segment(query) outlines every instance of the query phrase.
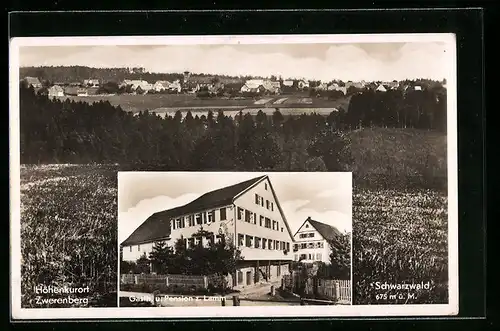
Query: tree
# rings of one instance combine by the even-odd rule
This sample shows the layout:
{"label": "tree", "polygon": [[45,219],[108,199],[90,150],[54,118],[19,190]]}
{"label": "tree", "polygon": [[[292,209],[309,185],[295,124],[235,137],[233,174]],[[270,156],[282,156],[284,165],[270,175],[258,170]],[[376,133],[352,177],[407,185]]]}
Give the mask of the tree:
{"label": "tree", "polygon": [[151,267],[151,262],[147,256],[145,252],[136,262],[137,270],[140,273],[150,273]]}
{"label": "tree", "polygon": [[171,247],[168,247],[164,241],[159,241],[154,243],[153,249],[149,256],[152,268],[153,271],[159,274],[165,274],[169,273],[169,266],[173,257],[173,253]]}
{"label": "tree", "polygon": [[329,172],[330,171],[344,171],[351,166],[352,158],[350,150],[350,141],[347,135],[342,132],[329,129],[325,129],[318,133],[311,142],[307,150],[310,156],[320,156],[323,160]]}
{"label": "tree", "polygon": [[331,252],[330,257],[331,277],[335,279],[349,280],[351,276],[351,254],[350,256],[351,248],[351,233],[347,233],[337,237],[335,241],[330,242]]}

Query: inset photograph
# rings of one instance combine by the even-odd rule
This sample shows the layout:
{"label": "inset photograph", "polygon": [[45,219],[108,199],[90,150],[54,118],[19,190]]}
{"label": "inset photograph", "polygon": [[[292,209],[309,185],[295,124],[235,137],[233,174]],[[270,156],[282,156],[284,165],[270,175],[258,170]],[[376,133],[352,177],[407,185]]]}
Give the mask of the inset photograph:
{"label": "inset photograph", "polygon": [[263,173],[251,172],[118,172],[118,233],[120,245],[120,267],[119,303],[121,307],[235,306],[304,305],[350,305],[352,301],[351,263],[352,199],[352,174],[348,172],[326,172],[306,173],[278,172]]}

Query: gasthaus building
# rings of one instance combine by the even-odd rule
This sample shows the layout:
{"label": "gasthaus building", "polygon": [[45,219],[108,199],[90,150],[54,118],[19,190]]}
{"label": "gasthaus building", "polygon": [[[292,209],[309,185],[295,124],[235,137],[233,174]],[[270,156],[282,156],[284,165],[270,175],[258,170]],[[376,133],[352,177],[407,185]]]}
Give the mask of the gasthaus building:
{"label": "gasthaus building", "polygon": [[[289,273],[289,264],[293,259],[291,249],[294,239],[278,199],[268,176],[265,175],[206,193],[185,205],[153,214],[128,237],[122,244],[124,261],[135,261],[143,255],[151,252],[156,241],[166,241],[169,246],[174,247],[176,241],[182,237],[188,247],[198,244],[208,245],[209,241],[218,240],[223,236],[233,241],[240,250],[243,260],[239,262],[236,273],[232,278],[233,287],[244,287],[264,282],[274,283],[281,281],[282,276]],[[201,229],[213,233],[212,237],[195,238],[191,236]]]}

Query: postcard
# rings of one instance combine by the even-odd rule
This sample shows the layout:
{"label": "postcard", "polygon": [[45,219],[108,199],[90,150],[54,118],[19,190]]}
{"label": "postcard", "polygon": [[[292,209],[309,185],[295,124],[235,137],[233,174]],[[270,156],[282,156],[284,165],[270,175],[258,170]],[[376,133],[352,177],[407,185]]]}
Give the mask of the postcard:
{"label": "postcard", "polygon": [[408,316],[449,316],[458,314],[458,238],[456,42],[453,34],[354,34],[346,35],[278,35],[13,38],[10,44],[10,139],[11,315],[13,320],[146,319]]}

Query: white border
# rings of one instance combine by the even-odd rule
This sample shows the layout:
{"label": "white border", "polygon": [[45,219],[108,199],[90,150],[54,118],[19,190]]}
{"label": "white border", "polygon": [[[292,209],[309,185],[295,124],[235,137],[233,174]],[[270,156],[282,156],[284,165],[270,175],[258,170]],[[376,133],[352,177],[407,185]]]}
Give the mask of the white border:
{"label": "white border", "polygon": [[[10,201],[11,285],[10,289],[11,319],[18,320],[94,319],[204,318],[265,317],[371,317],[408,316],[449,316],[458,314],[458,168],[457,153],[456,52],[456,40],[454,34],[350,34],[346,35],[273,35],[179,36],[89,37],[42,37],[14,38],[10,40],[9,61],[10,118],[9,125],[10,148],[9,152],[10,162]],[[449,303],[441,305],[370,305],[348,306],[292,306],[282,307],[276,306],[256,307],[198,307],[140,308],[39,308],[31,309],[21,308],[21,283],[20,206],[20,187],[19,82],[19,48],[23,46],[146,45],[240,44],[315,43],[374,43],[378,42],[442,42],[446,44],[449,57],[447,72],[447,101],[448,201],[448,235]]]}

